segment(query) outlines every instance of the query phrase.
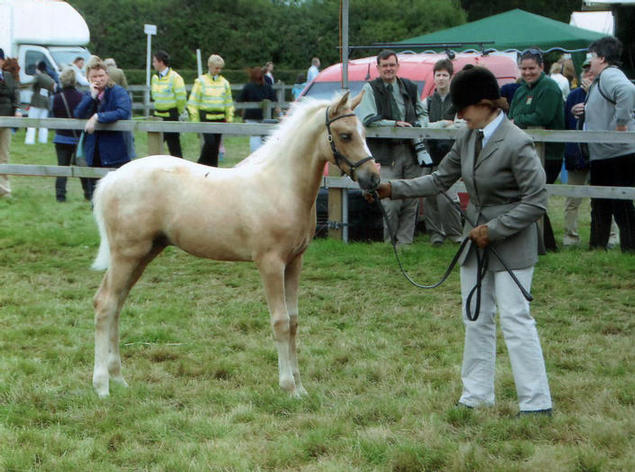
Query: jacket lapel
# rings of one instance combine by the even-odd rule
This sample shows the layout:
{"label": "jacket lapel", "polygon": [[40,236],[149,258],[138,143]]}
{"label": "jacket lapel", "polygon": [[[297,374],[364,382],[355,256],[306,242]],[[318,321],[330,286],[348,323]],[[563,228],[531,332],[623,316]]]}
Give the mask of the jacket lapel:
{"label": "jacket lapel", "polygon": [[[483,148],[475,164],[475,169],[483,162],[492,156],[498,149],[503,141],[506,134],[507,134],[506,129],[510,123],[506,116],[502,121],[494,133],[487,142],[487,143]],[[472,150],[474,149],[474,145],[476,137],[476,135],[472,141]]]}

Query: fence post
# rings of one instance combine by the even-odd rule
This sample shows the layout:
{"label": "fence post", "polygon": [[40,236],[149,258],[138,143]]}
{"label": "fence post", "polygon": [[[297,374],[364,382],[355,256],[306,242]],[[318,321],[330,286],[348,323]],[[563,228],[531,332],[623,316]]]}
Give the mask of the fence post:
{"label": "fence post", "polygon": [[[163,132],[156,132],[148,131],[147,142],[148,151],[148,155],[159,155],[163,154]],[[157,121],[163,121],[158,117],[147,117],[146,120]]]}
{"label": "fence post", "polygon": [[[328,227],[328,237],[334,239],[342,240],[342,204],[343,192],[347,189],[337,188],[328,188],[328,215],[327,219]],[[329,163],[328,166],[328,176],[341,176],[342,174],[341,170],[336,166]]]}
{"label": "fence post", "polygon": [[272,104],[271,100],[267,99],[265,99],[261,102],[261,106],[263,113],[263,119],[270,120],[272,119]]}

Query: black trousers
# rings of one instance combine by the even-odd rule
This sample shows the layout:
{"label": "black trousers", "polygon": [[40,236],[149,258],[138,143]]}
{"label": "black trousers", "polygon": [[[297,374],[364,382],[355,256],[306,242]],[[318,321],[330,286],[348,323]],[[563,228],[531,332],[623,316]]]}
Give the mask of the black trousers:
{"label": "black trousers", "polygon": [[[590,249],[606,249],[610,234],[611,219],[614,218],[620,231],[620,244],[623,252],[635,251],[635,208],[632,200],[602,199],[591,199],[591,220]],[[627,155],[603,160],[591,160],[590,165],[590,185],[599,186],[624,187],[635,187],[635,153]]]}
{"label": "black trousers", "polygon": [[[95,144],[95,149],[93,157],[93,162],[91,167],[101,168],[104,167],[109,167],[118,168],[122,166],[128,162],[123,162],[116,165],[104,166],[101,161],[99,150],[98,141]],[[89,195],[85,197],[89,200],[92,200],[92,196],[94,192],[95,188],[100,178],[87,178],[88,185]]]}
{"label": "black trousers", "polygon": [[[57,156],[57,161],[59,166],[70,166],[74,154],[76,149],[76,144],[69,144],[55,143],[55,147]],[[57,177],[55,182],[56,198],[62,201],[66,199],[66,191],[67,177]],[[92,193],[92,186],[89,178],[80,178],[81,183],[84,193],[84,197],[88,200],[90,200]]]}
{"label": "black trousers", "polygon": [[[200,156],[197,162],[209,166],[218,167],[218,158],[222,135],[218,134],[205,133],[203,135],[204,143],[201,150]],[[200,116],[201,122],[217,122],[221,123],[225,120],[208,120],[205,116],[205,112],[200,111]]]}
{"label": "black trousers", "polygon": [[[163,139],[167,144],[170,155],[177,157],[183,157],[181,145],[180,140],[180,134],[176,132],[172,133],[163,133]],[[167,111],[171,114],[167,117],[160,117],[164,121],[179,121],[179,114],[177,108],[173,108]]]}
{"label": "black trousers", "polygon": [[[562,158],[557,160],[546,160],[544,165],[546,176],[546,184],[554,184],[561,171],[562,165]],[[557,246],[551,223],[548,214],[545,213],[543,223],[544,221],[544,230],[543,234],[545,249],[549,251],[557,251]]]}

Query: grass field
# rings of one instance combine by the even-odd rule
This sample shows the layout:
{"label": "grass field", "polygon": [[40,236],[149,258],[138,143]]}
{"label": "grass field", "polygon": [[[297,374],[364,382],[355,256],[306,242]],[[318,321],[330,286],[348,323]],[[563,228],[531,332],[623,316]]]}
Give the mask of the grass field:
{"label": "grass field", "polygon": [[[495,408],[471,410],[457,409],[463,336],[457,272],[438,290],[422,291],[410,286],[400,275],[390,248],[382,243],[348,244],[317,239],[307,252],[301,285],[299,359],[308,398],[291,399],[277,387],[277,358],[258,272],[252,264],[222,263],[197,259],[171,247],[151,264],[124,306],[121,321],[123,372],[131,388],[111,387],[111,397],[101,401],[92,390],[93,332],[92,298],[103,274],[88,270],[98,245],[97,231],[77,180],[69,182],[68,202],[56,203],[53,178],[12,177],[13,198],[0,203],[0,471],[396,471],[635,471],[635,447],[633,315],[635,308],[635,259],[616,250],[605,252],[570,249],[542,257],[535,270],[532,309],[541,335],[555,408],[553,418],[516,418],[516,396],[505,345],[499,335]],[[418,282],[429,283],[441,276],[456,246],[430,247],[425,236],[419,236],[417,243],[404,254],[404,262]],[[53,145],[23,146],[24,131],[19,131],[12,144],[12,163],[55,164]],[[225,164],[233,163],[246,153],[246,138],[228,138]],[[562,230],[562,199],[551,199],[551,213],[558,240]],[[185,137],[185,156],[195,161],[199,150],[196,136]],[[588,241],[588,203],[582,207],[582,239]],[[145,136],[136,136],[138,153],[145,155]]]}

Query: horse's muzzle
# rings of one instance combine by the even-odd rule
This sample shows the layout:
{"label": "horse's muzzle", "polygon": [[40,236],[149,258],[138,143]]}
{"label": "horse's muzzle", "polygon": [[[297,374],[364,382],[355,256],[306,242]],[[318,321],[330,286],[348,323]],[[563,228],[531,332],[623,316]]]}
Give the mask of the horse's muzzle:
{"label": "horse's muzzle", "polygon": [[374,191],[378,186],[380,182],[380,177],[378,173],[373,173],[367,170],[362,171],[358,169],[357,174],[357,180],[360,187],[363,190],[370,192]]}

